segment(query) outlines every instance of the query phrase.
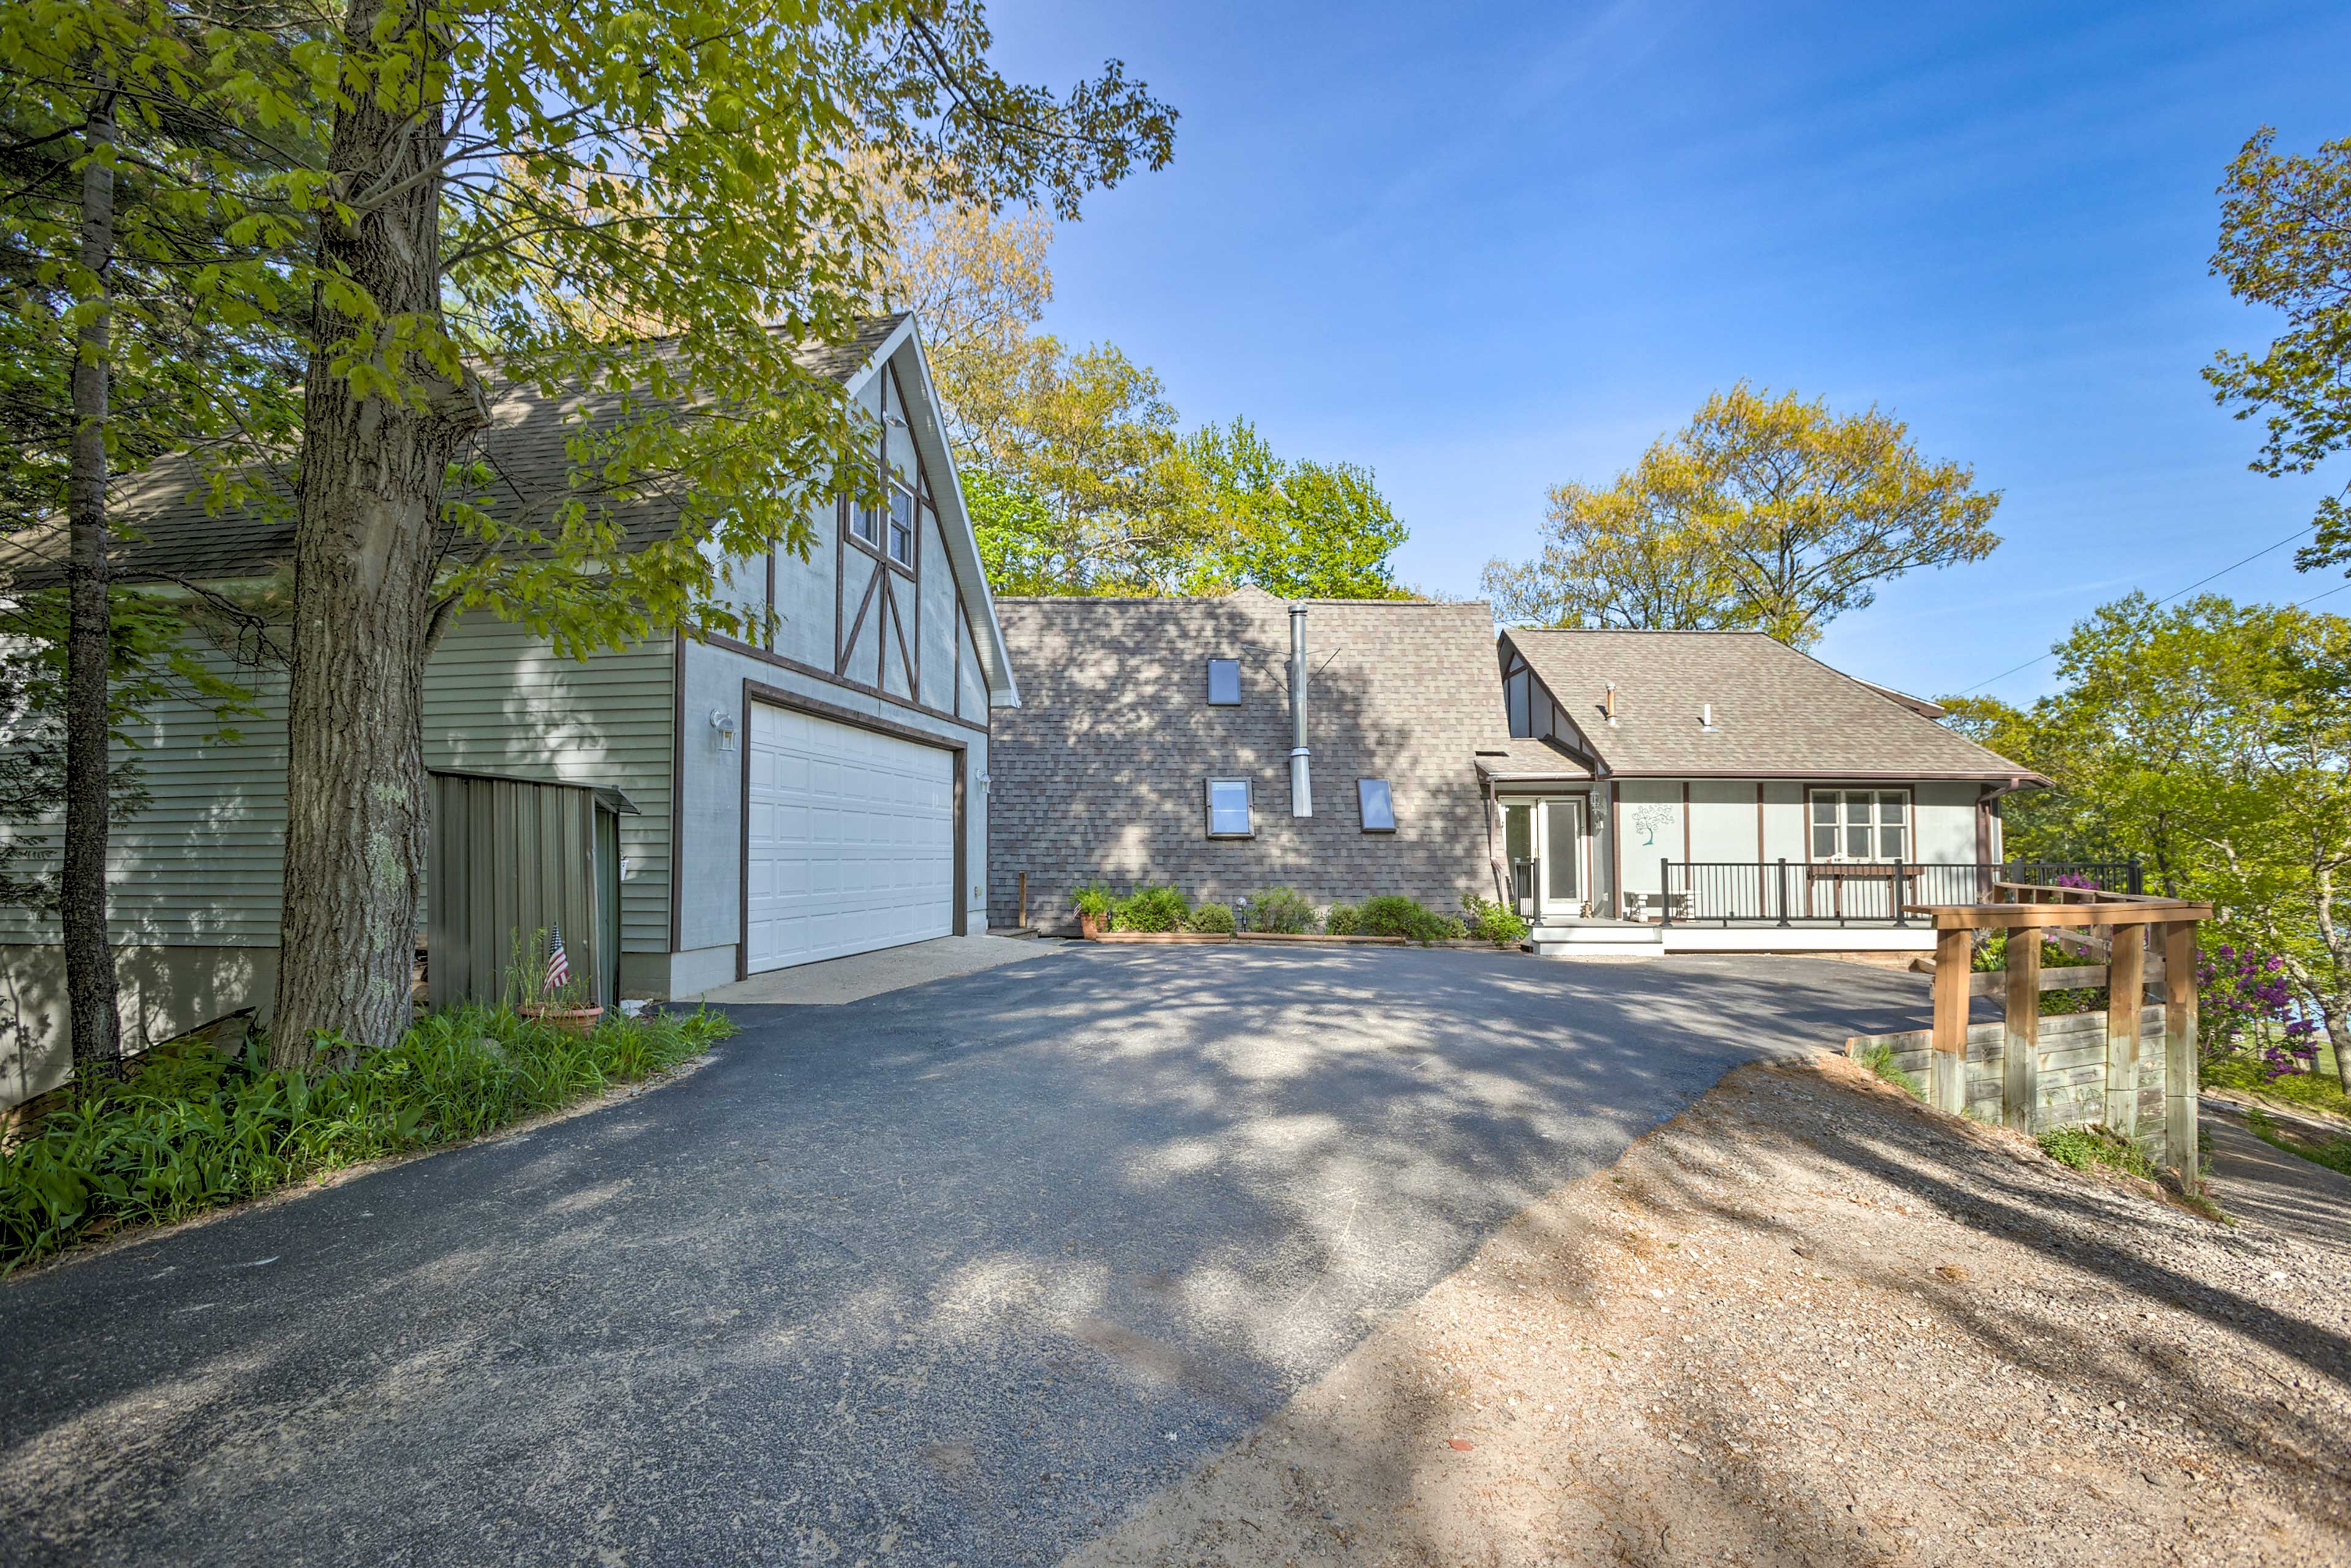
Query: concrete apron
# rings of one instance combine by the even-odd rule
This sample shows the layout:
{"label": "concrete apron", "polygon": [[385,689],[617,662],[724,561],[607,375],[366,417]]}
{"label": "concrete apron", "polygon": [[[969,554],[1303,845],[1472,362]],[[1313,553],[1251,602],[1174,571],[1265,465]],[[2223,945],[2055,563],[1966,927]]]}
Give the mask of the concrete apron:
{"label": "concrete apron", "polygon": [[767,972],[678,999],[717,1005],[776,1004],[818,1006],[843,1005],[879,994],[987,969],[1062,949],[1059,941],[974,935],[943,937]]}

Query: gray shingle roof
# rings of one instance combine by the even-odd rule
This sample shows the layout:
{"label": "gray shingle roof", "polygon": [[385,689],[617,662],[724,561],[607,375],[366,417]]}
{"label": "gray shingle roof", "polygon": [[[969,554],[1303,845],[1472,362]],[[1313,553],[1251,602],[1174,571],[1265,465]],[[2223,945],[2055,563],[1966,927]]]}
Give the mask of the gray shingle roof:
{"label": "gray shingle roof", "polygon": [[[110,490],[110,510],[126,530],[114,548],[115,574],[125,580],[214,580],[267,576],[291,559],[293,528],[292,497],[281,469],[257,476],[267,498],[248,507],[211,514],[204,504],[202,464],[183,453],[118,479]],[[488,464],[494,476],[482,505],[497,515],[515,517],[542,515],[572,491],[567,441],[578,429],[572,417],[582,399],[541,397],[535,388],[506,382],[489,388],[491,424],[476,437],[472,452]],[[24,587],[42,587],[61,576],[65,548],[64,519],[57,515],[18,536],[0,539],[0,577]],[[841,382],[854,377],[906,318],[902,312],[862,319],[845,342],[804,344],[792,356],[810,372]],[[669,525],[682,498],[654,488],[635,493],[613,513],[632,538],[650,539]]]}
{"label": "gray shingle roof", "polygon": [[1593,776],[1590,766],[1557,742],[1544,738],[1507,737],[1480,741],[1474,751],[1479,772],[1492,779],[1588,779]]}
{"label": "gray shingle roof", "polygon": [[[1511,630],[1505,634],[1614,773],[1639,775],[1952,778],[2005,781],[2039,777],[1880,692],[1760,632]],[[1618,723],[1610,727],[1602,712],[1605,687],[1617,686]],[[1702,713],[1711,704],[1713,731],[1701,727]]]}

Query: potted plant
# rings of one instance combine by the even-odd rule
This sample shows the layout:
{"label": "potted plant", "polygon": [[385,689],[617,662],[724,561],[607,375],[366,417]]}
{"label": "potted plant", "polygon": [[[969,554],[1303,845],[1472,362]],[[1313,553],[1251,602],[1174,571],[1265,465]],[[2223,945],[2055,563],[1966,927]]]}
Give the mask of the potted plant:
{"label": "potted plant", "polygon": [[517,1015],[583,1039],[592,1032],[605,1009],[593,1002],[588,977],[572,975],[559,926],[535,930],[527,936],[517,929],[511,936],[507,989]]}
{"label": "potted plant", "polygon": [[1079,917],[1081,936],[1088,940],[1098,940],[1109,927],[1113,901],[1111,893],[1105,884],[1097,882],[1074,889],[1072,896]]}

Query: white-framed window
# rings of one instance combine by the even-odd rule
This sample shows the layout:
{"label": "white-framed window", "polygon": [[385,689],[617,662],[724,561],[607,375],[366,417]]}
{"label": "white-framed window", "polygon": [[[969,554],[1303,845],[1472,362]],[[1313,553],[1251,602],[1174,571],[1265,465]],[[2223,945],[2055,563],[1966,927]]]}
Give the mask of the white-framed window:
{"label": "white-framed window", "polygon": [[1366,832],[1394,832],[1396,827],[1391,790],[1387,780],[1377,779],[1360,779],[1358,782],[1359,808],[1363,831]]}
{"label": "white-framed window", "polygon": [[1505,682],[1509,735],[1517,737],[1530,737],[1535,733],[1532,727],[1531,674],[1526,669],[1521,668],[1509,676]]}
{"label": "white-framed window", "polygon": [[1811,792],[1810,832],[1812,859],[1815,862],[1891,862],[1911,859],[1909,838],[1909,797],[1907,791],[1879,789],[1815,789]]}
{"label": "white-framed window", "polygon": [[1253,836],[1253,816],[1250,783],[1244,779],[1210,779],[1206,781],[1205,795],[1207,836],[1211,838],[1244,838]]}
{"label": "white-framed window", "polygon": [[852,503],[850,523],[852,535],[869,546],[879,548],[881,538],[881,509],[860,503]]}
{"label": "white-framed window", "polygon": [[1238,660],[1235,658],[1211,658],[1207,661],[1207,703],[1211,706],[1238,706],[1241,700]]}
{"label": "white-framed window", "polygon": [[893,485],[891,490],[888,531],[888,553],[893,560],[911,568],[914,562],[914,497],[910,490]]}

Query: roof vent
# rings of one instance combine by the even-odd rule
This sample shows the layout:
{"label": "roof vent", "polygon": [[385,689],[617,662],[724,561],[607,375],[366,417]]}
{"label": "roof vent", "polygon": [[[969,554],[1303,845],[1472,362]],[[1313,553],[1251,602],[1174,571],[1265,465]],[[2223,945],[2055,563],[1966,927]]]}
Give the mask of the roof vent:
{"label": "roof vent", "polygon": [[1607,723],[1613,727],[1618,723],[1617,704],[1617,688],[1615,683],[1610,682],[1605,685],[1603,710]]}
{"label": "roof vent", "polygon": [[1701,718],[1701,731],[1708,733],[1716,732],[1716,727],[1712,718],[1711,703],[1702,705]]}

